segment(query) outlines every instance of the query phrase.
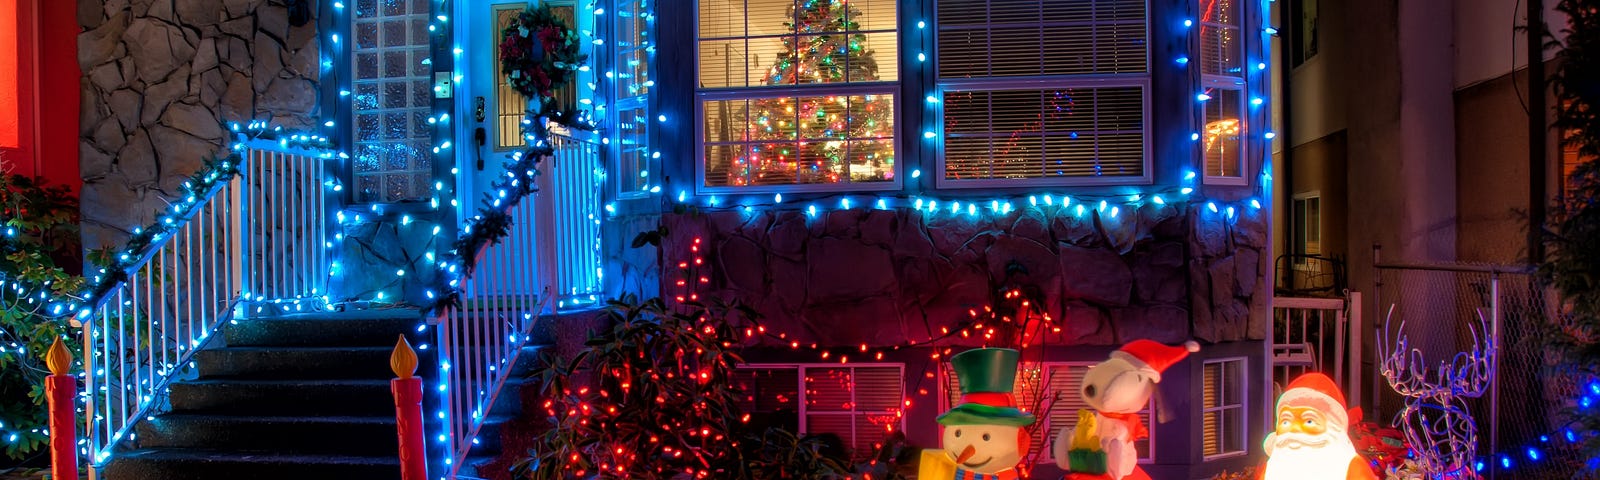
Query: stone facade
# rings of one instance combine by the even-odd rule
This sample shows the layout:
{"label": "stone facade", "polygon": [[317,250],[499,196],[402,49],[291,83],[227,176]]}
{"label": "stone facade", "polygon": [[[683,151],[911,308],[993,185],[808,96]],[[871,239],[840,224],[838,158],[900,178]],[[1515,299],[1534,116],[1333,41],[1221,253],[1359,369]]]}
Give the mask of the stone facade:
{"label": "stone facade", "polygon": [[315,17],[319,2],[311,2],[308,22],[291,26],[291,9],[284,0],[78,0],[79,39],[78,60],[82,71],[80,125],[80,162],[83,179],[82,204],[84,245],[89,248],[122,245],[133,226],[148,224],[178,191],[180,181],[201,167],[205,159],[223,147],[227,136],[222,123],[261,120],[289,129],[308,129],[316,124],[320,57]]}
{"label": "stone facade", "polygon": [[[1199,205],[1146,205],[1120,212],[1119,217],[1059,208],[1021,209],[1006,215],[932,213],[905,209],[828,211],[813,217],[796,210],[725,210],[665,215],[662,220],[671,232],[663,248],[671,266],[685,259],[691,240],[701,237],[711,281],[704,294],[745,302],[801,342],[825,340],[825,344],[891,346],[924,339],[967,316],[969,309],[986,307],[1010,271],[1026,272],[1011,279],[1046,293],[1045,307],[1063,328],[1045,341],[1054,345],[1115,345],[1141,337],[1174,343],[1193,338],[1208,342],[1262,340],[1267,334],[1267,287],[1262,270],[1268,227],[1261,211],[1242,212],[1232,218]],[[663,273],[662,292],[671,294],[680,275],[670,270]]]}

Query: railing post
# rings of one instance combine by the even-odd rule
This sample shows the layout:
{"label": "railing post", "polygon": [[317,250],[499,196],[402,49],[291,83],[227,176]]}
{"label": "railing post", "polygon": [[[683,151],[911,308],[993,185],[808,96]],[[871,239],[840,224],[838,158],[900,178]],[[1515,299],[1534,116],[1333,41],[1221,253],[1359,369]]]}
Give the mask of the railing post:
{"label": "railing post", "polygon": [[[1499,278],[1499,271],[1490,271],[1490,297],[1491,322],[1489,336],[1489,344],[1490,356],[1492,363],[1489,367],[1490,372],[1499,372],[1499,356],[1497,351],[1500,347],[1501,317]],[[1490,377],[1489,434],[1489,452],[1498,452],[1499,383],[1499,377],[1495,375]],[[1489,468],[1489,478],[1493,480],[1496,476],[1496,468]]]}
{"label": "railing post", "polygon": [[400,335],[390,360],[390,365],[397,377],[390,382],[395,401],[401,473],[401,480],[425,480],[427,476],[422,406],[423,396],[422,380],[414,375],[419,360],[406,340],[404,335]]}
{"label": "railing post", "polygon": [[[1363,356],[1363,347],[1365,331],[1362,319],[1362,294],[1358,291],[1350,291],[1348,295],[1346,306],[1349,329],[1347,333],[1349,337],[1348,368],[1346,372],[1346,386],[1349,398],[1359,402],[1362,397],[1361,372],[1361,363]],[[1376,404],[1366,406],[1367,410],[1376,413]]]}
{"label": "railing post", "polygon": [[57,338],[46,354],[47,366],[51,373],[46,379],[45,386],[48,399],[52,479],[78,479],[78,473],[74,403],[76,395],[76,379],[69,373],[71,365],[70,356],[61,339]]}

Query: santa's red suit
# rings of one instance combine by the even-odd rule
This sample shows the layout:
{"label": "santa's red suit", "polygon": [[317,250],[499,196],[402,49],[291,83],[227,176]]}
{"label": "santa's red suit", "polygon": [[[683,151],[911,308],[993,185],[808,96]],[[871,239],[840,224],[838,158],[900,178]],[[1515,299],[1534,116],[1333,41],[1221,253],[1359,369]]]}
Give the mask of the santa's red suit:
{"label": "santa's red suit", "polygon": [[1269,456],[1260,478],[1264,480],[1377,480],[1377,476],[1364,458],[1359,455],[1348,435],[1351,420],[1359,421],[1360,410],[1348,410],[1342,393],[1335,382],[1324,374],[1309,372],[1290,383],[1278,402],[1275,432],[1269,435],[1263,446]]}

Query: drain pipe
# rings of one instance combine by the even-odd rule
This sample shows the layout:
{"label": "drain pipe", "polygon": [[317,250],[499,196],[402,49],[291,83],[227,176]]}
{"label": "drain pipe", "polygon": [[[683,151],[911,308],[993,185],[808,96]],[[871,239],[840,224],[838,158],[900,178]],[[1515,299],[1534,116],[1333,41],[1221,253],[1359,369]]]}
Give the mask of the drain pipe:
{"label": "drain pipe", "polygon": [[[1290,33],[1279,37],[1280,50],[1279,69],[1280,92],[1274,92],[1275,103],[1280,109],[1281,128],[1279,134],[1283,140],[1284,147],[1280,155],[1276,171],[1281,177],[1275,179],[1274,185],[1282,185],[1282,195],[1274,195],[1283,200],[1284,224],[1285,251],[1291,255],[1302,253],[1299,248],[1302,242],[1299,229],[1295,227],[1298,214],[1294,208],[1293,199],[1294,194],[1293,157],[1294,138],[1291,93],[1291,79],[1294,67],[1292,49],[1299,48],[1298,39],[1305,33],[1300,31],[1298,22],[1292,24],[1288,21],[1292,15],[1288,2],[1279,2],[1279,25],[1287,27],[1279,31]],[[1282,274],[1281,285],[1293,288],[1294,273],[1292,263]],[[1274,268],[1278,264],[1274,258]]]}
{"label": "drain pipe", "polygon": [[1541,264],[1545,256],[1542,234],[1547,215],[1547,158],[1547,109],[1546,100],[1547,84],[1544,57],[1544,43],[1546,26],[1544,21],[1542,0],[1527,0],[1527,44],[1529,88],[1529,120],[1528,124],[1529,144],[1529,198],[1528,259],[1530,263]]}

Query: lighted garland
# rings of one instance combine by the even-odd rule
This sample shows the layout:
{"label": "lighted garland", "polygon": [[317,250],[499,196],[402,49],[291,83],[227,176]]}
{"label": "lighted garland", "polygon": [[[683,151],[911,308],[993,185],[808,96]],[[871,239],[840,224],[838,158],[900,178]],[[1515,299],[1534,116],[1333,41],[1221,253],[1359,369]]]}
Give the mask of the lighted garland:
{"label": "lighted garland", "polygon": [[[183,182],[178,197],[169,210],[158,213],[156,221],[147,226],[135,228],[127,243],[118,251],[104,257],[81,301],[61,301],[70,304],[68,311],[78,310],[78,302],[92,306],[129,278],[132,272],[141,266],[149,253],[160,247],[161,241],[186,224],[187,220],[204,208],[210,196],[240,174],[243,160],[237,152],[245,148],[242,142],[236,142],[227,155],[214,157],[206,161],[202,167]],[[268,127],[265,122],[252,122],[243,128],[238,124],[230,124],[228,128],[246,140],[276,141],[280,146],[312,150],[323,150],[322,156],[329,158],[333,156],[330,142],[324,137],[283,130],[281,127]],[[77,313],[81,317],[89,313],[86,307]],[[52,314],[62,314],[59,308]]]}

